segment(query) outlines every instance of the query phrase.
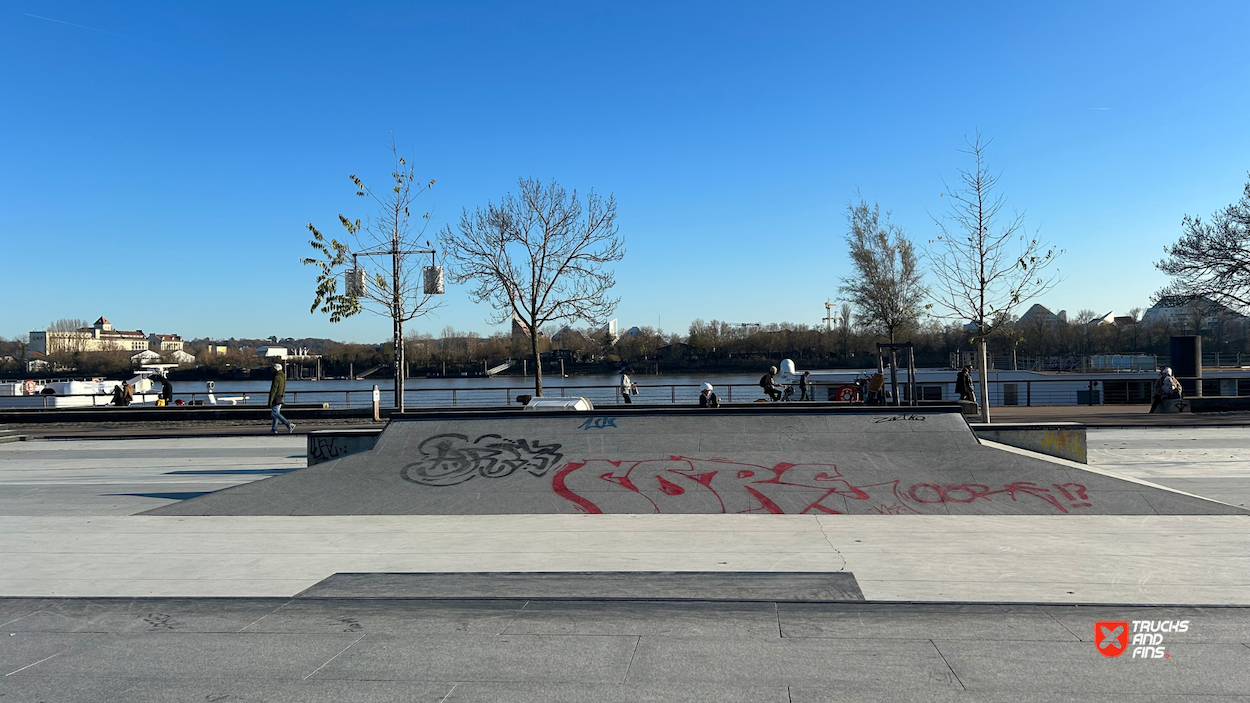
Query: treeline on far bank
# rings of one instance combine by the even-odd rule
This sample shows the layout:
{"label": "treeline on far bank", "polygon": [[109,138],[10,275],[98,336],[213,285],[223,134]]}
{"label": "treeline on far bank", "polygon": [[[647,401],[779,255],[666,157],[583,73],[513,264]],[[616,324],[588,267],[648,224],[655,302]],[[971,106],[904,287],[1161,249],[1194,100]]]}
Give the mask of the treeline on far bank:
{"label": "treeline on far bank", "polygon": [[[545,373],[578,374],[613,373],[626,365],[641,374],[754,372],[789,357],[801,368],[863,368],[875,365],[876,345],[883,337],[849,323],[826,328],[782,322],[747,327],[716,321],[695,320],[685,334],[664,333],[649,327],[634,328],[614,340],[601,330],[566,328],[539,338]],[[320,356],[323,377],[347,377],[372,371],[369,378],[389,378],[393,370],[392,345],[344,343],[326,339],[193,339],[184,346],[197,360],[172,373],[175,379],[224,379],[248,377],[268,378],[267,363],[255,350],[267,346],[282,346]],[[1090,325],[1062,322],[1006,326],[988,342],[998,368],[1009,368],[1013,352],[1018,358],[1075,356],[1119,353],[1168,354],[1170,336],[1188,332],[1165,319],[1150,323]],[[519,375],[530,367],[527,339],[500,333],[487,336],[445,328],[437,335],[419,332],[405,338],[409,375],[477,375],[512,358],[517,364],[503,375]],[[900,333],[899,340],[913,342],[918,367],[944,367],[950,363],[952,352],[971,352],[971,334],[960,326],[931,322]],[[40,376],[123,376],[131,370],[128,352],[79,353],[49,357],[61,370],[36,372]],[[1249,353],[1245,324],[1218,324],[1203,332],[1204,352]],[[16,341],[0,340],[0,374],[11,378],[29,375],[17,360],[23,346]],[[315,362],[299,369],[305,377],[315,373]]]}

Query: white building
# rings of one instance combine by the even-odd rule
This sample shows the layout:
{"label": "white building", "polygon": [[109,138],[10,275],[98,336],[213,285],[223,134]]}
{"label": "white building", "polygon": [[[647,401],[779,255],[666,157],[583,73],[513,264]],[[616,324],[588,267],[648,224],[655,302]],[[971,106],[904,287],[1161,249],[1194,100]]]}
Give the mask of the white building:
{"label": "white building", "polygon": [[1221,304],[1206,298],[1187,300],[1178,296],[1164,296],[1143,314],[1142,323],[1147,324],[1166,321],[1179,330],[1193,333],[1213,330],[1223,324],[1246,325],[1249,318]]}
{"label": "white building", "polygon": [[128,331],[115,329],[111,322],[102,316],[92,326],[70,330],[38,330],[30,332],[30,350],[46,354],[54,354],[62,352],[141,351],[147,350],[155,344],[159,345],[158,351],[181,349],[183,342],[179,335],[147,335],[141,330]]}

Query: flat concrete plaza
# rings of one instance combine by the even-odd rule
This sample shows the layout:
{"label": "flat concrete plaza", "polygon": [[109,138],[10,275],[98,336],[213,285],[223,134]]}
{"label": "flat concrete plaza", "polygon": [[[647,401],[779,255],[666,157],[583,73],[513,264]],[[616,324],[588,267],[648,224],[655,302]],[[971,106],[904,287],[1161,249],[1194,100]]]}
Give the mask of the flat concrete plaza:
{"label": "flat concrete plaza", "polygon": [[[1148,608],[1011,605],[896,605],[764,602],[309,599],[10,599],[0,601],[0,701],[95,702],[263,701],[270,702],[664,701],[749,702],[904,701],[1245,701],[1250,678],[1250,609]],[[1097,652],[1095,621],[1189,620],[1188,632],[1166,637],[1166,659],[1106,658]]]}
{"label": "flat concrete plaza", "polygon": [[[272,437],[35,441],[0,446],[0,701],[791,701],[1192,700],[1250,700],[1250,607],[1250,571],[1250,515],[803,515],[621,514],[206,516],[139,515],[216,490],[283,474],[305,466],[304,437]],[[325,589],[336,573],[589,572],[846,573],[865,602],[805,602],[729,597],[713,602],[691,593],[569,600],[512,590],[507,598],[402,597],[382,589],[369,598]],[[1250,433],[1243,428],[1089,430],[1091,468],[1246,507],[1250,495]],[[1106,658],[1097,652],[1095,621],[1190,620],[1188,632],[1167,637],[1167,659]]]}

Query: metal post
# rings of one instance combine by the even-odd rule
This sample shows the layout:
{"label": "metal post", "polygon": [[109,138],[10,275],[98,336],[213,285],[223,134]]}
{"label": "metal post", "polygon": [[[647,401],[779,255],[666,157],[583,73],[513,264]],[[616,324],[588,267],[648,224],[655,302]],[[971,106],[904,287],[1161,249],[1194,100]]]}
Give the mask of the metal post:
{"label": "metal post", "polygon": [[675,386],[670,386],[671,396],[671,401],[674,405],[676,403],[675,396]]}
{"label": "metal post", "polygon": [[912,406],[919,406],[919,401],[916,392],[915,363],[914,348],[908,345],[908,388]]}
{"label": "metal post", "polygon": [[1026,407],[1031,407],[1031,381],[1026,381]]}
{"label": "metal post", "polygon": [[452,405],[454,408],[457,404],[457,390],[453,388],[452,391]]}

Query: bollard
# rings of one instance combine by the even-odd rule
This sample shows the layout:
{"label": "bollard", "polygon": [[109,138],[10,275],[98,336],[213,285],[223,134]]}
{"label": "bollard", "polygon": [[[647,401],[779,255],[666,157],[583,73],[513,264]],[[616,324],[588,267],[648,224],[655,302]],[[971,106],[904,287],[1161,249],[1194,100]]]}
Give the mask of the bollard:
{"label": "bollard", "polygon": [[376,423],[381,421],[380,414],[380,391],[378,385],[374,384],[372,391],[373,419]]}

